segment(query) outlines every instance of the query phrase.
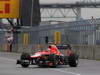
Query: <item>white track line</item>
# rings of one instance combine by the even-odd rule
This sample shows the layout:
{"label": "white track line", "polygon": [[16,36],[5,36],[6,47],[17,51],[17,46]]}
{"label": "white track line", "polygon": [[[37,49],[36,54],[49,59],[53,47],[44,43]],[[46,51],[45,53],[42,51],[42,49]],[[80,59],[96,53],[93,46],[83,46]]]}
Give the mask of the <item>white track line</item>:
{"label": "white track line", "polygon": [[77,75],[82,75],[77,73],[66,71],[59,69],[51,69],[51,70],[60,72],[68,74]]}

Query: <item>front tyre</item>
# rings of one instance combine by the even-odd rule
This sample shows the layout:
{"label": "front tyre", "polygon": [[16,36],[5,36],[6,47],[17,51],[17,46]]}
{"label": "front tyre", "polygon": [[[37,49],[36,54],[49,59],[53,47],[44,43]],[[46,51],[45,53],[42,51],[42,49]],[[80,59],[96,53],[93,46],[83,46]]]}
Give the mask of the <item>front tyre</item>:
{"label": "front tyre", "polygon": [[30,63],[30,54],[28,53],[22,53],[21,57],[20,58],[21,62],[21,66],[24,68],[25,68],[29,67]]}
{"label": "front tyre", "polygon": [[29,66],[29,64],[23,63],[20,65],[24,68],[30,67]]}

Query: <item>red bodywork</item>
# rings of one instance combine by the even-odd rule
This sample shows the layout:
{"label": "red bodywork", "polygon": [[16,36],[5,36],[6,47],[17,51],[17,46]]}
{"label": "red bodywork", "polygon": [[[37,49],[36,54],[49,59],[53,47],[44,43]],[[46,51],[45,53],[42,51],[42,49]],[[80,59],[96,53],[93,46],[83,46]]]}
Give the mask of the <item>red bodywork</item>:
{"label": "red bodywork", "polygon": [[50,52],[57,55],[61,55],[61,54],[58,49],[56,45],[51,45],[50,47],[49,45],[50,51]]}
{"label": "red bodywork", "polygon": [[[48,59],[49,58],[42,55],[47,55],[47,56],[52,54],[61,55],[61,53],[57,52],[59,53],[53,53],[50,51],[45,50],[37,52],[33,55],[31,55],[32,60],[33,59],[35,59],[39,58],[43,60],[47,60],[48,61],[44,64],[47,65],[50,67],[54,66],[54,63],[53,62],[48,60]],[[61,63],[63,63],[62,61]]]}
{"label": "red bodywork", "polygon": [[40,55],[50,55],[52,53],[46,50],[37,52],[33,55],[31,55],[31,58],[37,58],[42,56]]}
{"label": "red bodywork", "polygon": [[44,50],[42,51],[37,52],[33,55],[31,55],[31,58],[37,58],[42,56],[40,55],[50,55],[51,54],[62,55],[60,52],[56,52],[56,53],[50,51]]}

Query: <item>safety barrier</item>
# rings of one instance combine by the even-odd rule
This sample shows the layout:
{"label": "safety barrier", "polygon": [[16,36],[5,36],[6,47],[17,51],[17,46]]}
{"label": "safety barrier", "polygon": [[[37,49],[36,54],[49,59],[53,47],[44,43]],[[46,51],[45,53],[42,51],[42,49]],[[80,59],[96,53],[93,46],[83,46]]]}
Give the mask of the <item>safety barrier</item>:
{"label": "safety barrier", "polygon": [[78,46],[73,45],[72,47],[74,51],[74,52],[78,54],[80,58],[85,59],[96,60],[100,60],[100,46],[94,45],[96,46],[92,45],[91,46],[85,45],[76,45]]}

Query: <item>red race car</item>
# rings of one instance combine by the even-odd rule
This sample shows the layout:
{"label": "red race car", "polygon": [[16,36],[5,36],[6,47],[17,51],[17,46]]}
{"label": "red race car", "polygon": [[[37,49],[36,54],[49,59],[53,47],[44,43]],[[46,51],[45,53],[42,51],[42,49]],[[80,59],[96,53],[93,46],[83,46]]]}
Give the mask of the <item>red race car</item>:
{"label": "red race car", "polygon": [[[17,64],[19,64],[23,67],[26,68],[30,65],[38,65],[40,67],[56,67],[60,65],[69,65],[71,67],[77,67],[78,63],[78,55],[74,54],[76,53],[70,52],[68,51],[66,56],[65,56],[61,54],[54,54],[47,50],[42,50],[44,51],[39,51],[32,55],[31,55],[28,53],[22,53],[22,54],[19,60],[17,60]],[[63,49],[63,48],[67,50],[67,45],[66,47],[64,46],[58,46],[57,45],[58,49]]]}

